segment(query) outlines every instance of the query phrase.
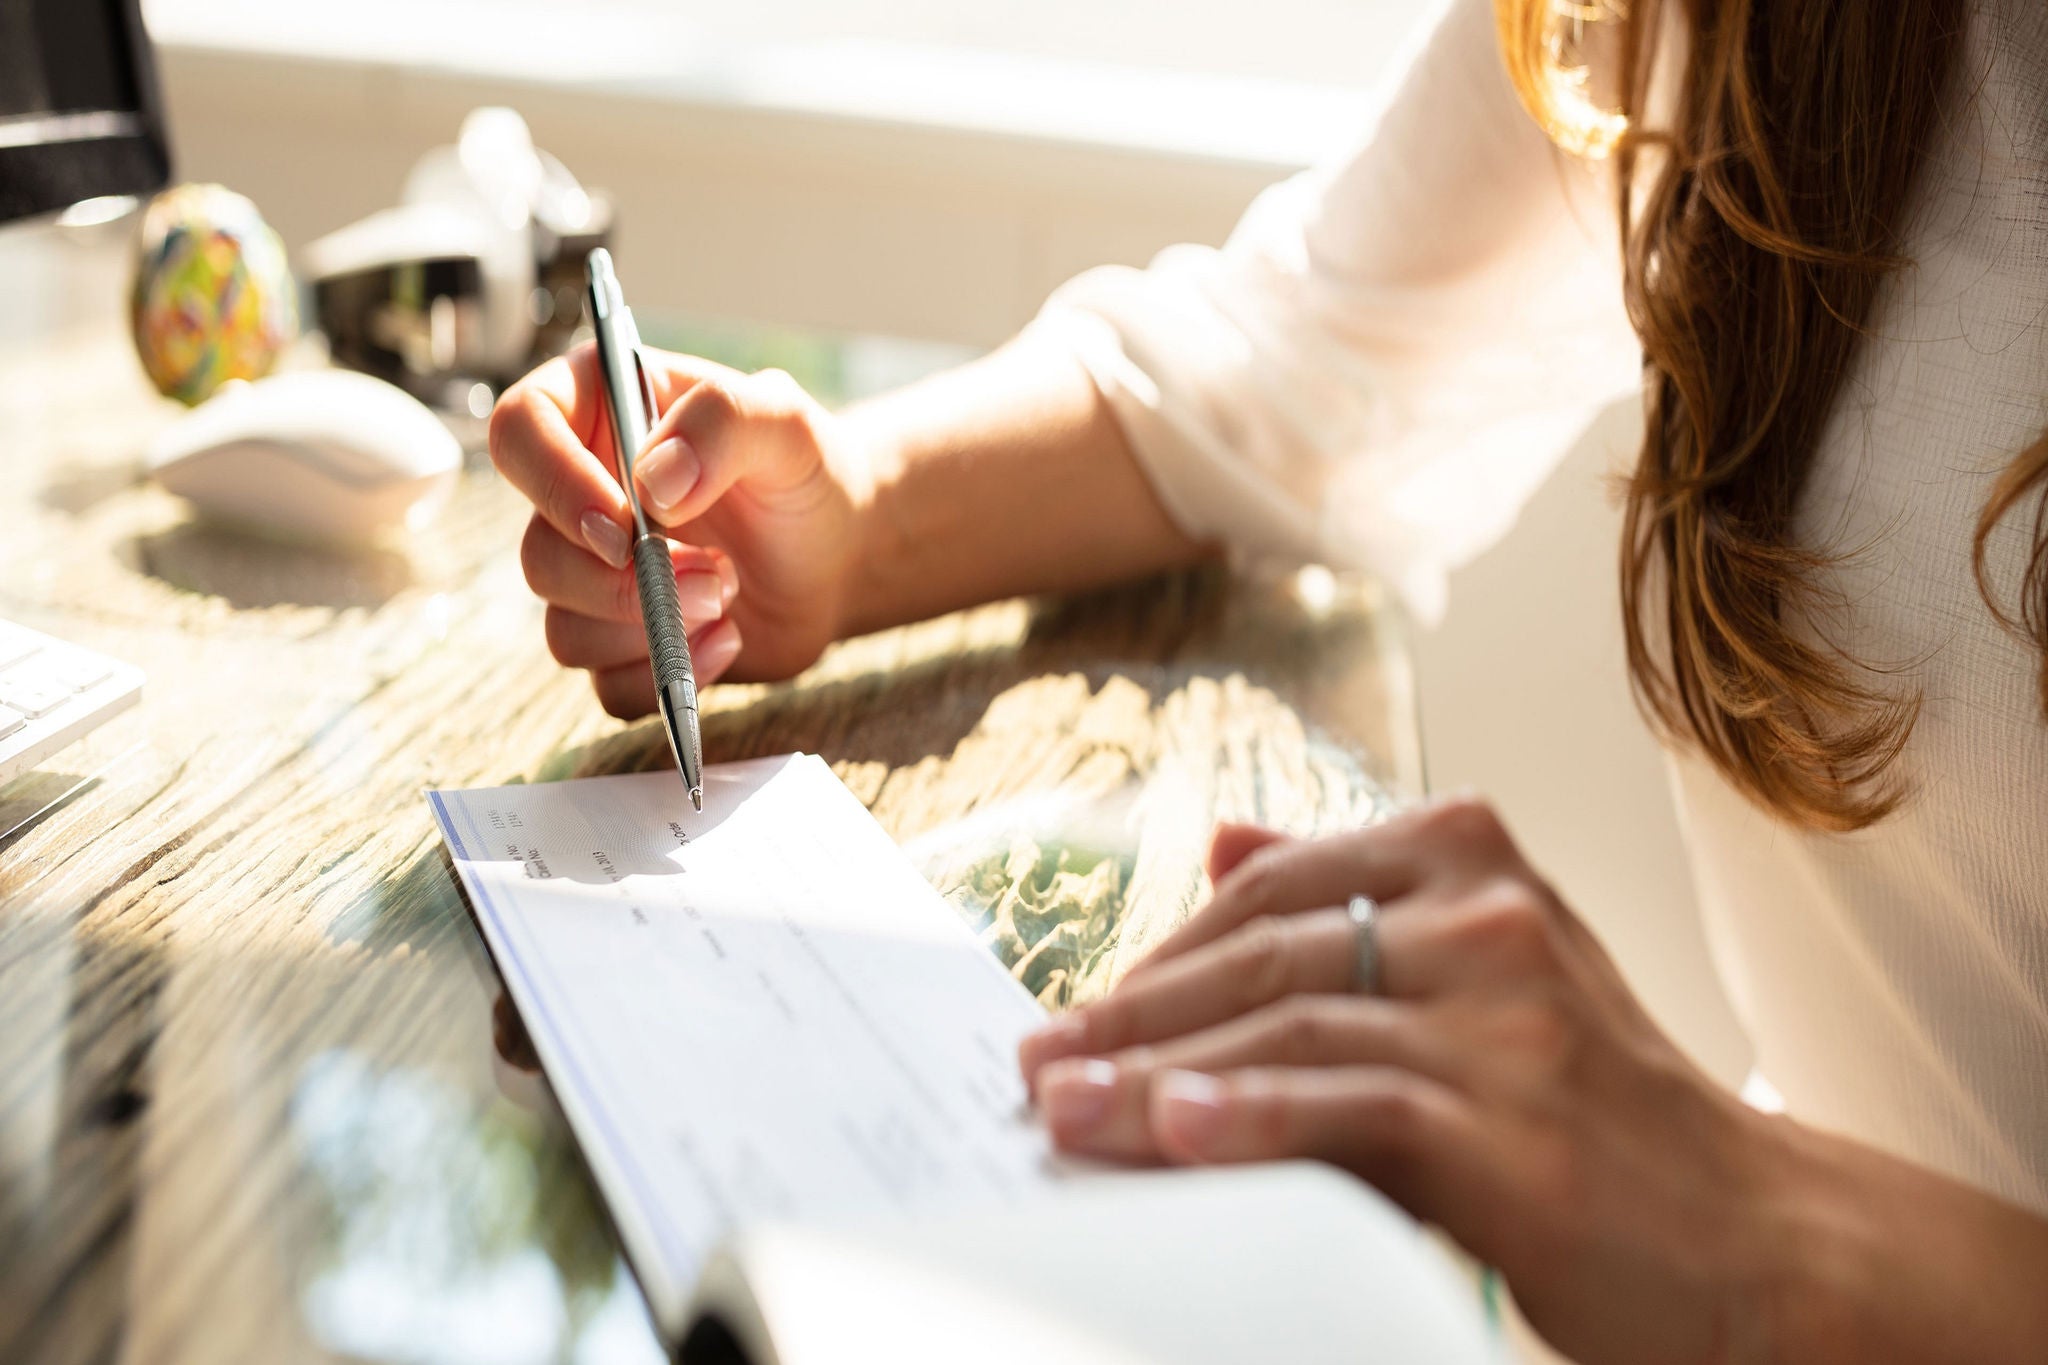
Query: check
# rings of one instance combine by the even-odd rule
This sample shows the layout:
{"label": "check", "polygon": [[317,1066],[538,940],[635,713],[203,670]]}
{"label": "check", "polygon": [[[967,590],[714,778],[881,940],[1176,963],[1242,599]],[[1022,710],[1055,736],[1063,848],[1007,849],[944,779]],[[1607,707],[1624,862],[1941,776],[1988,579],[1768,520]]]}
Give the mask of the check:
{"label": "check", "polygon": [[599,1183],[661,1327],[675,1331],[704,1259],[729,1233],[758,1220],[808,1220],[941,1208],[1019,1197],[1058,1179],[1044,1134],[1028,1117],[1014,1046],[1045,1017],[819,758],[799,755],[707,769],[704,812],[692,812],[673,771],[428,794],[442,833],[495,961]]}

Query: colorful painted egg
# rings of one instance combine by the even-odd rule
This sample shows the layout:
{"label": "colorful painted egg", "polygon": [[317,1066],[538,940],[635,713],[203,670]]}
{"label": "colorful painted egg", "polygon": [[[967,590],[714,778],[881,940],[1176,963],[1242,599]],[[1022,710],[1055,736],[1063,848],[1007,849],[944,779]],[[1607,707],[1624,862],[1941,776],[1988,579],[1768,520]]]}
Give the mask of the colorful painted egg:
{"label": "colorful painted egg", "polygon": [[230,379],[256,379],[267,373],[298,332],[297,294],[281,240],[246,197],[214,184],[189,184],[169,189],[152,200],[143,217],[131,303],[131,321],[137,353],[159,391],[194,406]]}

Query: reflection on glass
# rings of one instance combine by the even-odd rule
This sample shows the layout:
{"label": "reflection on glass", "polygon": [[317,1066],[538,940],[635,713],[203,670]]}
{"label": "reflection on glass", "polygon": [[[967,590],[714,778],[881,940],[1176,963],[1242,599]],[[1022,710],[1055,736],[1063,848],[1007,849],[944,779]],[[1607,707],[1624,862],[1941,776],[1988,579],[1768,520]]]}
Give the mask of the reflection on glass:
{"label": "reflection on glass", "polygon": [[1126,906],[1126,894],[1135,864],[1138,829],[1131,816],[1138,789],[1135,782],[1089,801],[1049,795],[1005,803],[920,839],[905,851],[1018,980],[1046,1007],[1057,1010],[1101,992]]}
{"label": "reflection on glass", "polygon": [[380,1071],[355,1052],[337,1049],[314,1056],[301,1075],[290,1109],[291,1130],[326,1208],[327,1228],[299,1295],[313,1337],[340,1357],[418,1365],[655,1365],[663,1359],[636,1288],[619,1261],[560,1122],[497,1100],[479,1112],[430,1073],[402,1068]]}

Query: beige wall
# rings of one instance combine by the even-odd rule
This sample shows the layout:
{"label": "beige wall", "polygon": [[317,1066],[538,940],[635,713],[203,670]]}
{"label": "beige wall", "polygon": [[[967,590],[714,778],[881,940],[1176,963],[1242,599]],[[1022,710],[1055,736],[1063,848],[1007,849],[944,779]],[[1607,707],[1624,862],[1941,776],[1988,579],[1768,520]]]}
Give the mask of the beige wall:
{"label": "beige wall", "polygon": [[425,150],[452,141],[467,111],[482,104],[510,104],[525,114],[539,144],[618,203],[620,267],[630,271],[639,308],[992,347],[1012,333],[1059,282],[1102,261],[1143,262],[1160,246],[1179,240],[1221,240],[1251,197],[1288,168],[884,121],[314,60],[166,46],[161,65],[179,178],[220,181],[252,197],[292,249],[396,201],[408,169]]}

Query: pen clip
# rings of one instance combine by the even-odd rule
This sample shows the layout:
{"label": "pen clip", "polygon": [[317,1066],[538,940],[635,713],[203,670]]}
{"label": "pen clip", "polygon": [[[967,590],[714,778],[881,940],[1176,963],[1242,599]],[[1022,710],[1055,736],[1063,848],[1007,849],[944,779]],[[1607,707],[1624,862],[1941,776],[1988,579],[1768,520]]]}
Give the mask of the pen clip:
{"label": "pen clip", "polygon": [[631,348],[634,369],[640,385],[641,397],[646,416],[646,427],[650,436],[662,415],[657,407],[654,389],[645,364],[641,346],[636,343]]}
{"label": "pen clip", "polygon": [[[649,530],[649,520],[638,491],[635,468],[641,451],[624,449],[626,423],[621,419],[614,428],[619,446],[619,463],[628,503],[633,515],[636,535],[646,535]],[[627,348],[638,387],[638,398],[642,405],[641,439],[643,443],[652,433],[656,417],[653,388],[639,346],[636,341]],[[624,392],[616,394],[616,402],[622,403],[627,399]]]}

